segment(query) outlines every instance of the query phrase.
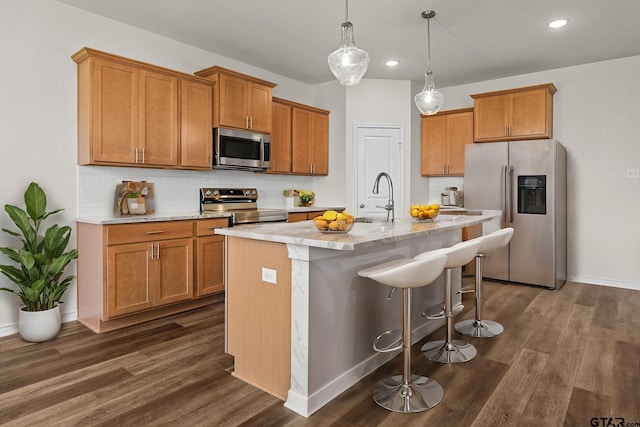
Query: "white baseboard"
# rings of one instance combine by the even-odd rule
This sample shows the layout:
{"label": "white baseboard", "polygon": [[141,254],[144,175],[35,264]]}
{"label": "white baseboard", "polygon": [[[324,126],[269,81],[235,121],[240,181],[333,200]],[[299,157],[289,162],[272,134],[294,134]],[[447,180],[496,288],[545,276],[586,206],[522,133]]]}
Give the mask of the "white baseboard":
{"label": "white baseboard", "polygon": [[[4,325],[0,325],[0,337],[12,335],[18,333],[19,331],[17,322],[13,322]],[[77,320],[77,311],[73,311],[64,313],[61,313],[61,322],[64,323],[72,321]]]}
{"label": "white baseboard", "polygon": [[[400,353],[400,349],[399,351],[388,353],[376,353],[367,359],[355,366],[332,381],[317,391],[306,397],[290,390],[284,406],[305,417],[308,417],[349,388],[386,363]],[[414,344],[423,338],[444,325],[444,320],[438,320],[436,321],[429,321],[414,329],[412,335],[412,344]]]}
{"label": "white baseboard", "polygon": [[636,283],[618,281],[596,278],[581,276],[569,276],[567,280],[573,282],[603,286],[619,288],[626,289],[636,290],[640,291],[640,284]]}

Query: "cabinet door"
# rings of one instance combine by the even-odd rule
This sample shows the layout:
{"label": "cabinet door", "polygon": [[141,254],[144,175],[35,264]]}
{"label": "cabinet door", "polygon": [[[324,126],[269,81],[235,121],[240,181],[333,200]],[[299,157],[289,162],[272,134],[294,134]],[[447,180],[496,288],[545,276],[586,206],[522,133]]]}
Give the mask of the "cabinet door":
{"label": "cabinet door", "polygon": [[511,94],[511,116],[510,137],[516,138],[521,137],[538,137],[547,135],[548,129],[546,119],[546,102],[547,88],[533,91]]}
{"label": "cabinet door", "polygon": [[474,141],[490,141],[506,137],[507,133],[509,114],[509,95],[501,95],[475,99],[474,106]]}
{"label": "cabinet door", "polygon": [[189,299],[193,297],[193,239],[189,238],[156,242],[156,251],[154,263],[155,293],[154,301],[156,306]]}
{"label": "cabinet door", "polygon": [[451,114],[448,118],[448,169],[447,171],[449,175],[464,175],[465,155],[465,145],[473,143],[473,112],[465,112],[467,113]]}
{"label": "cabinet door", "polygon": [[308,217],[306,212],[296,212],[292,213],[288,213],[288,222],[296,222],[305,221],[309,218]]}
{"label": "cabinet door", "polygon": [[292,112],[292,106],[284,105],[273,101],[272,108],[273,112],[272,117],[271,148],[271,163],[270,172],[287,173],[291,172],[292,156],[292,122],[291,118]]}
{"label": "cabinet door", "polygon": [[151,308],[154,304],[153,285],[153,243],[135,243],[118,245],[107,247],[107,292],[106,317],[109,318]]}
{"label": "cabinet door", "polygon": [[312,115],[311,111],[294,107],[292,113],[292,172],[297,173],[307,174],[311,173],[310,159],[311,155],[310,150],[312,135],[311,129]]}
{"label": "cabinet door", "polygon": [[139,72],[136,68],[120,64],[95,59],[93,74],[94,78],[91,91],[93,96],[93,110],[91,114],[91,120],[93,132],[92,136],[91,161],[100,162],[135,163],[139,132],[138,98]]}
{"label": "cabinet door", "polygon": [[446,115],[426,117],[421,119],[421,173],[423,176],[428,175],[444,175],[446,171],[447,159],[447,136],[448,128]]}
{"label": "cabinet door", "polygon": [[220,125],[244,129],[248,127],[248,114],[247,101],[248,97],[247,90],[247,83],[245,80],[224,74],[220,74],[219,84],[220,96],[220,109],[219,113],[220,119]]}
{"label": "cabinet door", "polygon": [[328,132],[329,121],[327,115],[321,113],[313,112],[312,114],[311,145],[311,162],[313,166],[312,172],[316,175],[328,175],[328,147],[329,149]]}
{"label": "cabinet door", "polygon": [[140,70],[139,107],[139,151],[136,163],[153,165],[174,166],[178,165],[178,78],[144,70]]}
{"label": "cabinet door", "polygon": [[248,83],[248,106],[249,128],[253,130],[266,133],[270,133],[272,129],[272,89],[263,85],[252,83]]}
{"label": "cabinet door", "polygon": [[224,236],[219,236],[198,237],[197,241],[198,247],[197,251],[198,255],[197,266],[198,264],[197,281],[197,295],[200,296],[224,291]]}
{"label": "cabinet door", "polygon": [[180,140],[181,154],[180,164],[182,167],[210,169],[212,165],[212,89],[209,85],[183,80],[181,84],[181,136]]}

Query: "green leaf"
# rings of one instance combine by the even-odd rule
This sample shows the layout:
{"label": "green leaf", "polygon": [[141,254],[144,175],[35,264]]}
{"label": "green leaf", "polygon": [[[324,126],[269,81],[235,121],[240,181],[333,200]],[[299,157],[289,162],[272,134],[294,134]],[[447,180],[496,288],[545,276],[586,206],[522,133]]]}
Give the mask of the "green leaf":
{"label": "green leaf", "polygon": [[46,206],[47,202],[45,193],[39,185],[33,182],[29,186],[24,194],[24,199],[27,211],[30,217],[37,223],[42,219],[46,212]]}
{"label": "green leaf", "polygon": [[37,233],[35,228],[34,228],[30,219],[26,212],[22,209],[12,205],[5,205],[5,211],[17,227],[22,233],[23,237],[22,241],[28,250],[35,251],[37,250]]}

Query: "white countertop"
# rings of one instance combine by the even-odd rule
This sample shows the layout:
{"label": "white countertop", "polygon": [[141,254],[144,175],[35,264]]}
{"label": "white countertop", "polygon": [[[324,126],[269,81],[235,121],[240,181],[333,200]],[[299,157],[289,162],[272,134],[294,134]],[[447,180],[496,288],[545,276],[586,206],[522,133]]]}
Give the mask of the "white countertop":
{"label": "white countertop", "polygon": [[356,222],[351,230],[347,233],[329,232],[324,233],[317,230],[311,220],[294,223],[269,223],[240,225],[230,228],[220,228],[215,230],[217,234],[260,240],[284,243],[339,250],[354,250],[428,235],[445,231],[458,229],[482,223],[501,216],[501,211],[493,210],[484,210],[481,215],[439,215],[434,222],[418,222],[412,219],[399,220],[393,223],[382,222],[364,223]]}
{"label": "white countertop", "polygon": [[[189,211],[191,212],[158,214],[132,215],[121,215],[115,214],[103,216],[85,217],[80,217],[75,219],[76,222],[104,225],[133,223],[184,220],[193,220],[231,217],[231,212],[227,211],[223,212],[209,211],[204,213]],[[311,206],[307,207],[283,208],[269,208],[260,206],[263,209],[280,209],[288,213],[305,212],[323,211],[331,209],[341,211],[345,208],[332,206],[326,207]]]}

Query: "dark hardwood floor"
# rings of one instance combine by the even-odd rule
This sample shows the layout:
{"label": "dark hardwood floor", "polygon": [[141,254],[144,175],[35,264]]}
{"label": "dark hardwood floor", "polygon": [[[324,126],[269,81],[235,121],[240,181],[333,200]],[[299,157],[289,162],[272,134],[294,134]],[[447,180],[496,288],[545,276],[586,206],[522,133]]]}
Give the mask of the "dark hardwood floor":
{"label": "dark hardwood floor", "polygon": [[[640,291],[568,283],[559,291],[523,286],[485,282],[485,317],[504,323],[506,333],[493,339],[469,339],[478,348],[478,356],[466,364],[442,365],[422,358],[419,349],[430,337],[413,346],[413,371],[436,379],[445,389],[445,399],[431,411],[415,414],[391,413],[377,406],[371,397],[373,384],[386,375],[400,373],[401,360],[398,356],[307,419],[283,407],[283,402],[231,376],[233,358],[224,353],[224,304],[220,304],[98,336],[77,322],[65,323],[60,335],[53,341],[40,344],[25,343],[16,335],[0,339],[0,424],[20,426],[339,426],[351,425],[366,426],[605,426],[609,419],[624,418],[625,426],[640,427]],[[472,317],[473,294],[469,294],[464,313],[457,318]],[[432,335],[440,339],[444,333],[442,328]]]}

